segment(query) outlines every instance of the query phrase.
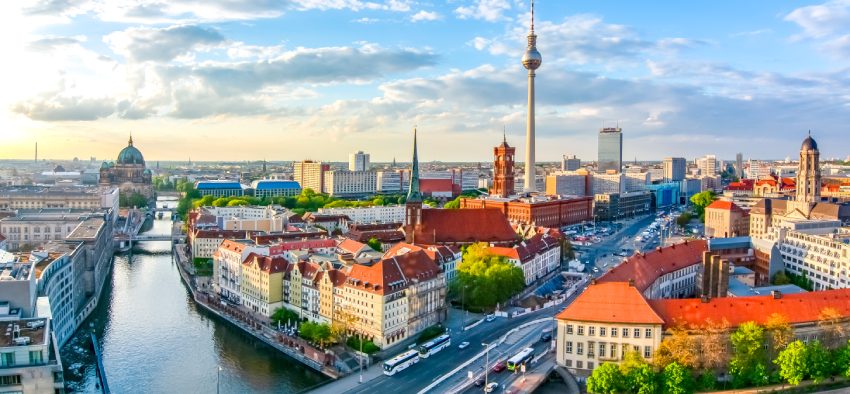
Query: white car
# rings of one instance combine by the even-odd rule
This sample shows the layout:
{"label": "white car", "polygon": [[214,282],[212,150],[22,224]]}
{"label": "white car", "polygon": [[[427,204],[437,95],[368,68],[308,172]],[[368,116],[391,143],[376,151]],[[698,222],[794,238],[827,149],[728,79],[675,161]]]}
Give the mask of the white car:
{"label": "white car", "polygon": [[484,392],[489,393],[494,392],[499,386],[500,385],[496,382],[491,382],[484,388]]}
{"label": "white car", "polygon": [[464,341],[458,345],[458,349],[462,350],[463,349],[467,348],[470,344],[469,342]]}

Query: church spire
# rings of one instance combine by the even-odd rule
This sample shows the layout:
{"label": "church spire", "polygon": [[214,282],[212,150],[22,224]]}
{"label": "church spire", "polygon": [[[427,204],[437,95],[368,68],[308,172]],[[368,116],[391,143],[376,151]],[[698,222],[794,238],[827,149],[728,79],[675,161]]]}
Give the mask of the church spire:
{"label": "church spire", "polygon": [[414,135],[413,154],[409,190],[406,201],[409,202],[421,202],[422,198],[420,190],[419,177],[419,171],[417,147],[417,131],[414,127]]}
{"label": "church spire", "polygon": [[129,140],[128,142],[129,146],[132,146],[133,144],[132,132],[131,134],[130,132]]}

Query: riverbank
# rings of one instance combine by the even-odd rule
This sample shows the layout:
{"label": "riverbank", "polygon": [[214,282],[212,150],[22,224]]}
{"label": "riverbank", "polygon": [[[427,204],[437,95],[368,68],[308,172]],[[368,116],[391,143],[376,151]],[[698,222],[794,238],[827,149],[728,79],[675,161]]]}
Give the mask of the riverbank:
{"label": "riverbank", "polygon": [[313,347],[298,337],[289,336],[273,330],[252,317],[249,311],[244,311],[229,305],[223,302],[210,292],[209,278],[199,278],[191,274],[194,270],[184,244],[177,244],[172,247],[172,252],[181,278],[188,288],[195,303],[207,311],[235,326],[271,347],[283,353],[293,359],[332,379],[338,379],[341,375],[334,366],[334,355]]}

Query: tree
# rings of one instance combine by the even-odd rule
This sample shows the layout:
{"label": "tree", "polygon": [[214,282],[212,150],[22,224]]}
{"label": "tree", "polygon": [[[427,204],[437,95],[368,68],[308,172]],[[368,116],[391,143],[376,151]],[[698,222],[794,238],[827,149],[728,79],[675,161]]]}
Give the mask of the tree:
{"label": "tree", "polygon": [[505,257],[492,254],[489,250],[489,246],[485,243],[476,243],[464,249],[462,261],[457,268],[458,275],[452,283],[450,289],[455,296],[460,295],[462,289],[466,288],[464,293],[465,303],[480,308],[489,308],[499,303],[503,303],[525,287],[525,280],[521,269],[507,262]]}
{"label": "tree", "polygon": [[765,328],[769,341],[769,348],[771,355],[775,356],[790,343],[793,338],[793,331],[786,317],[779,313],[774,313],[770,315],[765,323]]}
{"label": "tree", "polygon": [[591,375],[587,380],[587,390],[591,393],[618,393],[623,391],[622,385],[623,377],[619,367],[613,363],[604,363],[594,369]]}
{"label": "tree", "polygon": [[446,209],[459,209],[460,207],[460,198],[462,197],[458,197],[446,203],[443,208]]}
{"label": "tree", "polygon": [[837,347],[842,339],[846,337],[846,329],[843,323],[843,316],[838,310],[832,307],[825,307],[820,312],[818,318],[818,325],[825,334],[825,339],[824,344],[831,349]]}
{"label": "tree", "polygon": [[140,208],[147,207],[148,203],[148,199],[143,195],[137,192],[134,192],[130,194],[120,193],[119,196],[119,205],[122,207],[135,207]]}
{"label": "tree", "polygon": [[690,222],[692,218],[691,214],[687,212],[683,212],[680,216],[677,217],[676,222],[680,227],[686,227],[689,222]]}
{"label": "tree", "polygon": [[704,191],[693,195],[690,200],[694,205],[700,218],[704,221],[705,209],[708,206],[716,199],[714,192],[709,190],[710,191]]}
{"label": "tree", "polygon": [[792,385],[798,385],[808,374],[808,364],[807,347],[803,342],[796,340],[788,345],[786,348],[779,353],[773,363],[778,365],[780,377]]}
{"label": "tree", "polygon": [[780,271],[776,273],[772,279],[771,283],[774,285],[781,285],[790,284],[791,282],[790,278],[786,275],[784,271]]}
{"label": "tree", "polygon": [[673,362],[665,367],[662,374],[664,385],[664,392],[672,394],[681,394],[693,392],[693,378],[689,369],[675,362]]}
{"label": "tree", "polygon": [[719,322],[715,322],[708,318],[705,325],[701,327],[702,335],[698,343],[699,347],[700,362],[701,368],[714,371],[725,370],[729,362],[729,334],[728,336],[729,324],[725,318]]}
{"label": "tree", "polygon": [[806,358],[809,368],[809,373],[814,383],[818,383],[831,376],[833,371],[831,356],[829,351],[818,339],[808,344],[806,351]]}
{"label": "tree", "polygon": [[698,365],[698,350],[696,338],[688,333],[684,326],[671,327],[671,334],[663,339],[654,356],[653,361],[659,369],[663,369],[668,365],[674,362],[685,367],[695,369]]}
{"label": "tree", "polygon": [[740,325],[736,331],[731,334],[731,341],[734,352],[730,364],[730,373],[733,378],[733,384],[737,387],[744,387],[750,385],[761,385],[766,383],[767,375],[765,355],[763,345],[765,336],[763,328],[754,322],[750,321]]}
{"label": "tree", "polygon": [[626,377],[625,381],[628,391],[640,394],[654,394],[663,392],[659,374],[657,374],[649,364],[644,363],[644,364],[632,369]]}
{"label": "tree", "polygon": [[377,238],[373,237],[367,241],[367,245],[371,248],[376,251],[382,251],[382,247],[381,243]]}
{"label": "tree", "polygon": [[561,251],[561,255],[562,259],[571,260],[575,260],[575,253],[574,248],[571,242],[565,237],[561,237],[560,241]]}
{"label": "tree", "polygon": [[841,347],[835,350],[833,356],[834,363],[833,364],[834,367],[833,372],[834,374],[850,379],[850,340]]}
{"label": "tree", "polygon": [[229,201],[226,206],[228,207],[239,206],[245,206],[249,205],[249,202],[244,200],[238,199],[234,199],[230,201]]}
{"label": "tree", "polygon": [[279,323],[282,325],[293,323],[299,323],[300,319],[297,313],[289,309],[283,308],[277,308],[271,316],[270,319],[275,324]]}

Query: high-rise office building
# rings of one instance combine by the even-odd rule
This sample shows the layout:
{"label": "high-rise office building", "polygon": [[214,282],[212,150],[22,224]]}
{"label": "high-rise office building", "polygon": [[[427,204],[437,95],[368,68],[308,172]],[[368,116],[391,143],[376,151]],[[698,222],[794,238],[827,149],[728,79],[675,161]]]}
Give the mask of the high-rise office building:
{"label": "high-rise office building", "polygon": [[682,181],[685,177],[686,170],[687,164],[685,158],[675,157],[668,157],[663,160],[663,176],[664,180],[669,181]]}
{"label": "high-rise office building", "polygon": [[736,175],[739,179],[743,179],[744,178],[743,165],[743,160],[742,153],[737,153],[736,156]]}
{"label": "high-rise office building", "polygon": [[365,171],[369,169],[370,161],[370,155],[361,151],[357,151],[359,152],[349,154],[349,171]]}
{"label": "high-rise office building", "polygon": [[701,175],[713,176],[717,175],[717,160],[715,155],[706,155],[705,157],[697,159],[697,165],[700,171]]}
{"label": "high-rise office building", "polygon": [[330,170],[330,165],[319,162],[315,162],[311,160],[300,161],[293,164],[293,175],[294,179],[301,186],[302,190],[311,189],[318,193],[324,192],[324,173]]}
{"label": "high-rise office building", "polygon": [[580,159],[575,156],[577,155],[572,155],[572,157],[567,156],[569,155],[564,155],[562,159],[562,163],[561,170],[564,171],[573,171],[577,170],[581,167],[581,163]]}
{"label": "high-rise office building", "polygon": [[605,127],[599,130],[598,145],[598,166],[597,171],[603,173],[612,170],[618,172],[622,172],[622,129],[618,127]]}

